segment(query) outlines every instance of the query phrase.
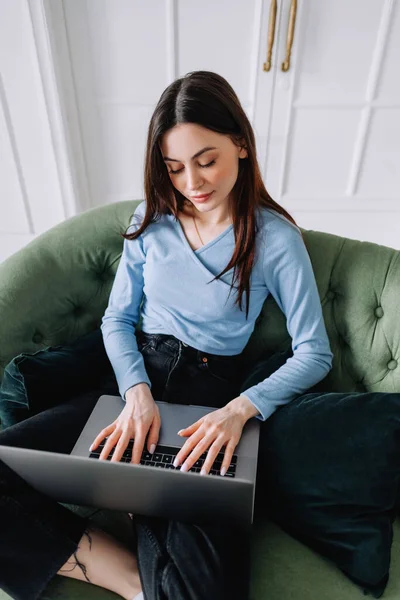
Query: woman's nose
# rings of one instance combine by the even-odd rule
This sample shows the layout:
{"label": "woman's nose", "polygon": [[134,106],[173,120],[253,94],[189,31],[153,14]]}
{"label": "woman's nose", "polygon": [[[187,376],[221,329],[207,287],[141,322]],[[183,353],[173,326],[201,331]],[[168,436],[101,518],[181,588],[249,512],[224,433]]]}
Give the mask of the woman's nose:
{"label": "woman's nose", "polygon": [[194,191],[198,189],[201,185],[203,181],[202,177],[201,176],[198,172],[194,171],[187,171],[187,185],[190,190]]}

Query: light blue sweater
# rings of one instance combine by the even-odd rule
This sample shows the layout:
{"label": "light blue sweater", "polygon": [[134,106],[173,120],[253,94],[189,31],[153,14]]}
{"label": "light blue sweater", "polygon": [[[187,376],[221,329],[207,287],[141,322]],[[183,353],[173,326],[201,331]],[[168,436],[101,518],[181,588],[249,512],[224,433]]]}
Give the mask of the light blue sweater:
{"label": "light blue sweater", "polygon": [[[210,280],[224,269],[232,255],[234,247],[233,224],[210,242],[195,251],[191,249],[179,221],[172,215],[163,215],[158,222],[150,224],[143,234],[134,240],[124,240],[122,254],[101,326],[106,351],[114,371],[122,399],[128,389],[138,383],[145,382],[151,387],[142,356],[137,347],[135,329],[141,314],[143,332],[172,334],[181,341],[202,351],[222,355],[233,355],[241,353],[253,332],[255,321],[268,295],[272,295],[287,318],[287,329],[292,339],[293,356],[271,376],[242,392],[259,411],[257,418],[264,421],[279,407],[305,391],[324,378],[331,368],[333,355],[331,351],[323,318],[321,305],[310,259],[298,228],[273,210],[263,208],[259,217],[260,230],[257,237],[256,256],[251,276],[249,316],[246,321],[244,294],[243,311],[234,303],[237,293],[234,287],[228,300],[233,268],[221,278],[207,285]],[[145,201],[137,207],[130,223],[129,233],[136,230],[144,215]]]}

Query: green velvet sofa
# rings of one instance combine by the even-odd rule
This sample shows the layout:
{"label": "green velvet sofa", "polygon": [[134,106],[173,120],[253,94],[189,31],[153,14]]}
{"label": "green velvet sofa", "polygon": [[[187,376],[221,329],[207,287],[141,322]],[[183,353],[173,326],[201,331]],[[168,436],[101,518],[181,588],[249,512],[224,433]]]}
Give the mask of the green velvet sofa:
{"label": "green velvet sofa", "polygon": [[[54,227],[0,264],[0,379],[8,361],[22,352],[33,353],[46,347],[70,342],[100,325],[121,254],[123,241],[119,233],[125,230],[139,201],[121,202],[89,210]],[[400,321],[398,307],[400,303],[400,252],[380,245],[352,240],[320,232],[303,230],[315,273],[328,332],[334,357],[333,368],[324,382],[327,391],[367,391],[400,392],[400,366],[392,356],[400,347]],[[266,518],[256,517],[252,540],[254,552],[250,600],[358,600],[363,593],[336,566],[287,534]],[[250,362],[285,347],[288,341],[284,317],[271,297],[265,303],[252,336],[243,353]],[[56,576],[47,587],[41,599],[78,600],[105,600],[119,596],[90,584]],[[385,600],[398,600],[400,596],[400,528],[398,519],[394,525],[390,579],[384,595]],[[126,514],[105,510],[97,514],[94,520],[121,540],[126,539],[129,523]],[[89,507],[69,507],[83,514],[88,514]],[[9,597],[0,591],[1,600]]]}

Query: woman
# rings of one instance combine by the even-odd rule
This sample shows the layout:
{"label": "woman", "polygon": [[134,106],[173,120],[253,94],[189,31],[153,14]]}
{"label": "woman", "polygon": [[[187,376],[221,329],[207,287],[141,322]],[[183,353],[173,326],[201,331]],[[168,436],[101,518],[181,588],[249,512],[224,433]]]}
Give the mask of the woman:
{"label": "woman", "polygon": [[[201,474],[206,477],[219,451],[225,453],[220,475],[225,473],[247,420],[254,417],[264,422],[276,409],[322,380],[331,368],[332,358],[312,267],[299,229],[286,211],[268,196],[257,165],[254,132],[229,82],[213,72],[197,71],[173,82],[162,94],[150,121],[145,163],[145,201],[137,207],[124,243],[123,251],[101,327],[104,345],[115,376],[118,391],[126,403],[119,417],[95,437],[91,450],[107,439],[99,458],[104,461],[113,449],[112,461],[119,461],[131,437],[135,440],[131,462],[138,463],[144,448],[153,453],[159,437],[160,417],[155,400],[206,405],[217,409],[179,433],[187,438],[174,463],[186,471],[206,452]],[[22,509],[46,501],[49,522],[41,515],[41,526],[53,532],[43,546],[42,565],[22,589],[16,577],[1,573],[0,583],[18,598],[36,599],[55,573],[85,580],[119,593],[123,598],[167,599],[246,598],[248,587],[248,539],[241,530],[221,524],[209,528],[135,516],[138,562],[134,553],[54,502],[41,498],[4,465],[0,476],[9,498]],[[271,293],[286,316],[293,352],[270,377],[259,378],[255,385],[244,385],[245,375],[241,354],[249,339],[265,299]],[[58,432],[47,445],[65,452],[76,434],[59,436],[61,415],[79,432],[98,395],[97,390],[83,402],[73,399],[10,428],[0,434],[0,443],[32,442],[34,418],[48,431]],[[25,518],[19,540],[19,550],[29,557],[35,530],[29,517]],[[142,330],[134,331],[142,317]],[[239,557],[238,547],[247,548]]]}

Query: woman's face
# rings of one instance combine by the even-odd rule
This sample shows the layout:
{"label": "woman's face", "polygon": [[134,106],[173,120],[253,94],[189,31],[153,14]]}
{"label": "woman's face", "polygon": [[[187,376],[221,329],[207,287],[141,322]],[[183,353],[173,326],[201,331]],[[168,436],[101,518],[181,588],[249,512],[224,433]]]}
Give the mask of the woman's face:
{"label": "woman's face", "polygon": [[[201,212],[207,212],[216,208],[229,205],[229,196],[238,176],[239,158],[247,157],[247,151],[236,146],[228,136],[214,132],[197,124],[186,123],[177,125],[165,133],[160,144],[161,152],[173,186]],[[198,195],[211,193],[211,197],[204,200],[194,198]],[[203,151],[200,155],[193,157],[201,151]],[[210,148],[204,152],[204,148]]]}

